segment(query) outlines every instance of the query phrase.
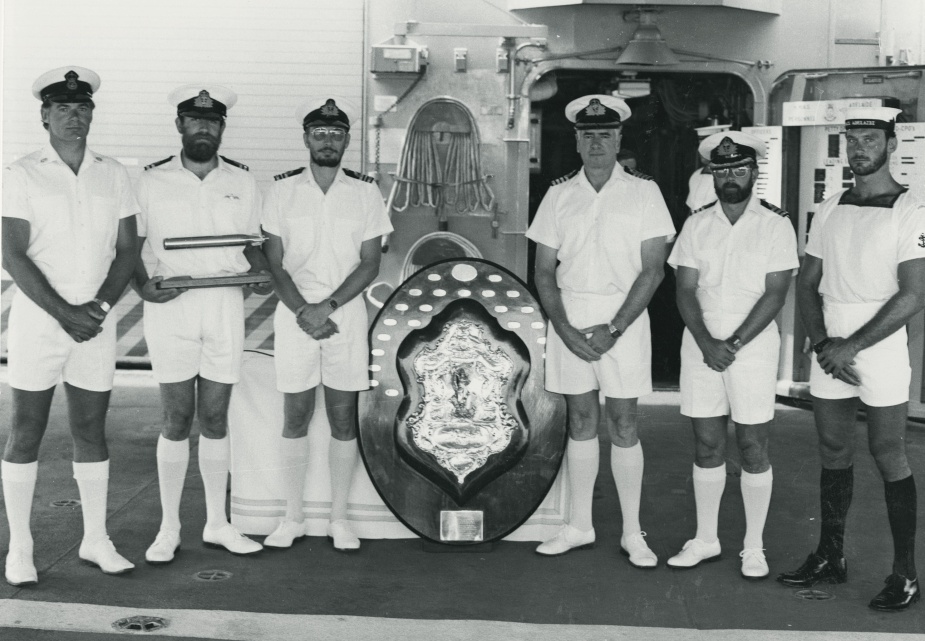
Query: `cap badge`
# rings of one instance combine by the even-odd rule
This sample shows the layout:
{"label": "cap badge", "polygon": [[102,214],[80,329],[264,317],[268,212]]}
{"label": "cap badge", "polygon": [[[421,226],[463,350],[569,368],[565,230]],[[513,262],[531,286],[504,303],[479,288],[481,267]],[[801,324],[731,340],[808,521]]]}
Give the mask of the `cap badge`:
{"label": "cap badge", "polygon": [[603,116],[606,112],[606,108],[601,104],[599,99],[595,98],[590,101],[588,106],[585,110],[585,114],[589,116]]}
{"label": "cap badge", "polygon": [[724,138],[720,144],[717,149],[719,155],[726,156],[737,155],[738,151],[737,146],[730,138]]}
{"label": "cap badge", "polygon": [[339,109],[333,99],[328,99],[325,104],[320,109],[322,115],[328,117],[336,117],[339,113]]}
{"label": "cap badge", "polygon": [[201,90],[198,95],[194,102],[194,106],[198,108],[202,108],[206,109],[213,108],[214,104],[207,90]]}
{"label": "cap badge", "polygon": [[72,70],[65,74],[66,85],[67,89],[71,91],[75,91],[78,87],[77,79],[79,78],[78,74]]}

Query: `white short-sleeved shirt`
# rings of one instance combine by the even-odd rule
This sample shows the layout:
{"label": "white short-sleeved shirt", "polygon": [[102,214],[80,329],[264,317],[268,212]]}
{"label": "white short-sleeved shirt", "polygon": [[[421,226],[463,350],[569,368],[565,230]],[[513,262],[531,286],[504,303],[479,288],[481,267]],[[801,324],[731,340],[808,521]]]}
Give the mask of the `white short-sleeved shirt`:
{"label": "white short-sleeved shirt", "polygon": [[689,177],[689,192],[685,202],[686,206],[693,212],[713,202],[717,202],[717,197],[712,173],[708,170],[698,169]]}
{"label": "white short-sleeved shirt", "polygon": [[265,231],[281,237],[283,245],[283,267],[300,290],[311,297],[326,297],[336,290],[359,265],[361,248],[363,242],[391,232],[393,228],[378,187],[369,179],[354,172],[340,171],[326,194],[317,185],[309,168],[304,167],[278,175],[265,196],[261,221]]}
{"label": "white short-sleeved shirt", "polygon": [[826,303],[841,304],[885,302],[898,292],[898,264],[905,261],[925,257],[925,202],[907,191],[898,196],[892,203],[881,206],[862,206],[840,203],[847,190],[842,190],[823,202],[819,207],[812,221],[806,253],[823,260],[823,271],[819,291]]}
{"label": "white short-sleeved shirt", "polygon": [[557,282],[561,289],[569,292],[626,296],[642,270],[640,244],[647,239],[665,236],[668,243],[675,235],[674,225],[657,184],[653,181],[635,177],[616,167],[608,181],[599,192],[595,191],[582,169],[566,180],[555,181],[545,196],[526,235],[532,240],[557,250]]}
{"label": "white short-sleeved shirt", "polygon": [[115,256],[120,219],[138,214],[139,210],[126,169],[115,160],[86,149],[76,176],[49,144],[42,149],[16,161],[4,170],[2,217],[23,219],[30,223],[30,237],[27,255],[41,271],[56,291],[79,291],[92,296],[104,282]]}
{"label": "white short-sleeved shirt", "polygon": [[673,268],[686,267],[698,270],[697,299],[705,316],[721,317],[747,315],[765,292],[765,278],[768,273],[798,268],[799,264],[795,232],[789,218],[778,209],[753,195],[739,219],[733,226],[718,203],[696,212],[687,220],[667,261]]}
{"label": "white short-sleeved shirt", "polygon": [[248,171],[219,157],[218,164],[203,180],[184,167],[179,155],[147,167],[136,186],[141,210],[138,226],[138,235],[144,237],[157,262],[150,275],[168,278],[178,276],[201,277],[231,275],[248,271],[250,267],[241,246],[164,250],[163,239],[168,238],[259,233],[261,197],[256,181]]}

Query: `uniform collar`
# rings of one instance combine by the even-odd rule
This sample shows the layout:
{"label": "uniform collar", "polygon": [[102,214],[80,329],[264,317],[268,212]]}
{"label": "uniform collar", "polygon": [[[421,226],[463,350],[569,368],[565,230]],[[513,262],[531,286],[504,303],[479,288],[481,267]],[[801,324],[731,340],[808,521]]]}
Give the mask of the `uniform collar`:
{"label": "uniform collar", "polygon": [[[311,164],[304,166],[304,169],[301,173],[301,175],[303,182],[307,182],[316,183],[311,168]],[[344,171],[342,165],[338,165],[336,175],[332,185],[338,182],[342,182],[350,180]]]}
{"label": "uniform collar", "polygon": [[[737,223],[747,216],[749,214],[762,215],[762,208],[760,204],[760,200],[754,189],[746,206],[737,222]],[[713,208],[713,214],[730,225],[729,220],[726,216],[721,206],[721,202],[718,198]]]}
{"label": "uniform collar", "polygon": [[[629,175],[624,171],[622,166],[616,163],[610,176],[602,189],[603,190],[615,182],[621,182],[626,180]],[[589,181],[582,165],[576,177],[577,180],[575,184],[579,184],[593,190],[594,188]]]}
{"label": "uniform collar", "polygon": [[[42,148],[38,160],[39,163],[57,162],[62,164],[66,164],[55,149],[50,143],[46,143]],[[86,146],[84,156],[81,163],[81,167],[91,162],[100,164],[103,160],[101,156]]]}

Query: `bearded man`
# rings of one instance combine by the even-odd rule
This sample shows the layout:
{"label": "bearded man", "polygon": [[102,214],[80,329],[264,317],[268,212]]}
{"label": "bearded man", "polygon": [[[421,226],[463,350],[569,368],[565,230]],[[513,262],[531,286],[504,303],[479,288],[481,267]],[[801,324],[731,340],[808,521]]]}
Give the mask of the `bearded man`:
{"label": "bearded man", "polygon": [[360,112],[340,98],[325,96],[307,101],[297,111],[303,142],[309,153],[310,164],[276,176],[264,201],[262,223],[268,239],[264,247],[280,301],[274,314],[276,386],[284,394],[283,475],[287,506],[285,516],[264,542],[267,547],[286,548],[306,533],[302,500],[308,455],[308,426],[315,408],[316,387],[322,385],[331,434],[328,456],[332,497],[328,534],[336,550],[357,551],[361,543],[347,521],[347,500],[359,458],[357,414],[358,392],[369,389],[367,309],[361,294],[379,273],[382,235],[393,231],[381,193],[372,178],[340,166],[350,140],[351,116]]}
{"label": "bearded man", "polygon": [[847,564],[844,553],[845,522],[853,494],[853,464],[858,400],[865,405],[868,428],[868,446],[883,480],[888,519],[893,538],[894,560],[884,588],[868,605],[877,610],[903,610],[921,597],[914,559],[917,505],[916,485],[904,450],[911,374],[906,324],[925,307],[925,203],[896,181],[890,173],[889,158],[897,149],[895,121],[900,109],[881,107],[848,110],[845,117],[847,161],[855,177],[855,185],[822,202],[813,220],[797,290],[799,311],[816,356],[809,379],[822,466],[820,482],[821,530],[818,547],[797,570],[779,575],[778,581],[793,587],[809,587],[819,582],[840,583],[847,581]]}
{"label": "bearded man", "polygon": [[[266,271],[267,265],[260,248],[249,246],[164,250],[164,238],[259,233],[260,197],[257,184],[245,165],[218,155],[227,112],[238,100],[234,92],[219,85],[185,85],[170,93],[169,102],[177,107],[176,127],[182,138],[183,152],[147,166],[138,183],[140,245],[147,246],[155,259],[151,276],[140,256],[137,262],[133,284],[144,302],[144,330],[155,379],[159,382],[166,417],[157,445],[157,454],[162,520],[158,535],[145,554],[148,564],[171,563],[180,544],[179,508],[190,455],[189,436],[194,416],[198,411],[199,429],[198,456],[205,494],[207,518],[202,537],[206,545],[222,547],[235,554],[252,554],[263,547],[240,533],[228,522],[225,506],[230,454],[227,416],[232,385],[239,381],[244,339],[243,293],[240,287],[198,288],[158,287],[166,278],[227,276],[249,271]],[[261,295],[270,293],[270,284],[248,286]]]}
{"label": "bearded man", "polygon": [[725,451],[728,420],[731,414],[742,461],[741,485],[746,524],[741,570],[743,578],[764,579],[769,572],[764,552],[763,531],[771,497],[773,477],[768,455],[768,442],[774,410],[780,342],[780,334],[774,320],[784,303],[794,269],[799,266],[794,229],[786,212],[754,196],[753,189],[758,177],[757,159],[766,155],[764,142],[738,130],[712,134],[703,141],[698,150],[711,171],[717,200],[695,211],[687,221],[667,262],[677,270],[677,305],[686,325],[681,348],[681,413],[691,418],[695,441],[693,477],[697,518],[697,532],[667,564],[676,568],[691,568],[702,562],[720,559],[721,546],[717,535],[719,508],[726,481]]}

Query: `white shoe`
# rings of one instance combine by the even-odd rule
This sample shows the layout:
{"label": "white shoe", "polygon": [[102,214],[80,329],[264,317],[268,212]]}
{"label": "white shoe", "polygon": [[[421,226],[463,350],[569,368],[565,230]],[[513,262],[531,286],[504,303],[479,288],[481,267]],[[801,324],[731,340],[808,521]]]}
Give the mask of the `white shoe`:
{"label": "white shoe", "polygon": [[329,523],[327,535],[332,539],[334,548],[341,551],[354,551],[360,549],[360,541],[352,531],[349,526],[346,520],[340,519]]}
{"label": "white shoe", "polygon": [[203,528],[203,544],[209,547],[222,547],[233,554],[244,555],[255,553],[263,549],[262,545],[239,532],[235,527],[228,523],[217,529]]}
{"label": "white shoe", "polygon": [[78,553],[79,558],[88,563],[99,567],[103,573],[113,575],[126,573],[133,569],[134,565],[118,553],[107,535],[104,538],[89,542],[85,540],[81,543]]}
{"label": "white shoe", "polygon": [[169,563],[174,560],[176,551],[180,548],[180,535],[179,531],[168,529],[161,529],[158,533],[154,541],[147,550],[145,555],[145,559],[147,563],[155,565]]}
{"label": "white shoe", "polygon": [[587,532],[579,530],[571,525],[565,525],[559,531],[556,536],[546,541],[536,548],[536,553],[547,556],[555,556],[564,554],[574,549],[578,549],[593,548],[595,541],[595,532],[593,528]]}
{"label": "white shoe", "polygon": [[757,548],[748,548],[739,553],[742,560],[741,573],[744,578],[751,579],[762,579],[767,577],[769,573],[769,569],[763,549]]}
{"label": "white shoe", "polygon": [[694,538],[686,542],[679,553],[667,561],[667,565],[677,568],[692,568],[705,561],[712,561],[719,560],[721,556],[721,547],[718,539],[712,543],[707,543],[699,539]]}
{"label": "white shoe", "polygon": [[35,584],[38,582],[37,577],[37,571],[33,562],[33,556],[31,550],[22,548],[11,548],[8,553],[6,560],[5,575],[6,582],[10,585],[16,587]]}
{"label": "white shoe", "polygon": [[303,521],[301,523],[286,519],[280,521],[275,530],[265,538],[263,545],[267,547],[280,548],[287,548],[291,547],[295,539],[306,536],[306,525]]}
{"label": "white shoe", "polygon": [[646,532],[639,532],[628,536],[624,534],[621,538],[621,552],[628,557],[630,564],[637,568],[648,569],[655,568],[658,563],[658,558],[654,552],[649,548],[644,539]]}

